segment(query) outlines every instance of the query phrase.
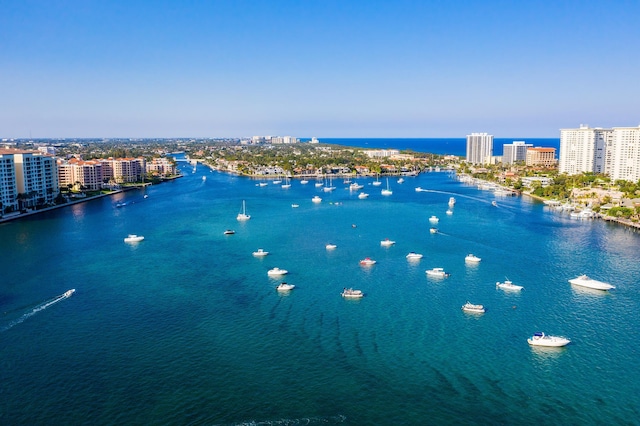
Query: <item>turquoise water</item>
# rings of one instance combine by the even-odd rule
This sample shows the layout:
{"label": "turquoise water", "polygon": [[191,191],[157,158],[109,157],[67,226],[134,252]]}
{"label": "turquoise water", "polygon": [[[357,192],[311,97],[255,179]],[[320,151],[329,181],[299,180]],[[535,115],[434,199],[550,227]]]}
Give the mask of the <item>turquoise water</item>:
{"label": "turquoise water", "polygon": [[[389,180],[394,195],[384,198],[370,180],[359,179],[371,197],[361,201],[339,181],[333,194],[295,180],[289,190],[273,184],[259,188],[254,180],[185,166],[182,179],[0,225],[0,307],[3,313],[0,324],[0,424],[176,425],[296,424],[637,424],[640,420],[640,371],[638,364],[640,293],[639,234],[601,221],[574,221],[526,198],[497,198],[498,207],[491,206],[494,195],[460,183],[449,173],[428,173],[399,183]],[[568,336],[573,342],[565,348],[538,351],[528,346],[526,338],[535,331]],[[608,294],[573,288],[566,280],[584,273],[618,286]],[[484,315],[465,315],[460,308],[467,300],[487,306]],[[343,287],[354,287],[367,293],[362,300],[349,301],[339,297]],[[507,277],[526,290],[512,295],[494,287]],[[452,275],[443,281],[426,278],[425,269],[443,267]],[[266,271],[275,266],[291,271],[282,279],[270,279]],[[288,294],[278,294],[274,287],[283,280],[298,286]],[[147,237],[135,246],[122,242],[129,232]],[[244,198],[251,221],[236,222]],[[463,258],[471,252],[483,259],[477,266],[466,265]],[[429,216],[439,216],[438,234],[429,234]],[[408,262],[404,257],[411,250],[425,255],[419,262]],[[357,262],[368,255],[379,263],[363,269]],[[444,214],[451,195],[457,199],[453,216]],[[250,255],[259,247],[271,253],[262,259]],[[55,297],[74,287],[74,296],[56,301]],[[387,249],[379,244],[386,237],[397,242]],[[320,205],[310,202],[314,194],[324,198]],[[327,242],[338,245],[334,251],[325,250]],[[122,208],[115,208],[118,201],[133,202]],[[237,231],[234,235],[222,235],[227,228]],[[430,191],[416,193],[417,185]]]}

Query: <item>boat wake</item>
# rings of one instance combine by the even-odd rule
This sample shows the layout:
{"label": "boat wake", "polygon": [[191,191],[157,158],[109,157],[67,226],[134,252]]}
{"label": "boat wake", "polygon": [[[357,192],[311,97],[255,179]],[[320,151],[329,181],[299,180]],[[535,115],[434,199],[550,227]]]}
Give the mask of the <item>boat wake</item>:
{"label": "boat wake", "polygon": [[75,289],[70,289],[64,293],[46,301],[34,307],[28,312],[19,317],[0,329],[0,332],[4,332],[19,324],[23,322],[27,319],[44,310],[57,303],[70,297],[75,291]]}
{"label": "boat wake", "polygon": [[[338,424],[346,422],[347,417],[343,415],[336,415],[338,416],[318,417],[309,417],[293,419],[288,419],[268,420],[262,421],[254,420],[231,424],[234,426],[278,426],[282,425],[286,426],[309,425],[315,425],[322,424],[327,425]],[[222,426],[221,424],[216,426]]]}

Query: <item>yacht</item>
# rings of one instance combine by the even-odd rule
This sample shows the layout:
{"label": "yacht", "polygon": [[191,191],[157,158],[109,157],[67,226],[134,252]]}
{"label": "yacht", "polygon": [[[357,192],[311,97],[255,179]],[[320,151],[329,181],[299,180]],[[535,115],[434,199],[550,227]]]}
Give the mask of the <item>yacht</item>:
{"label": "yacht", "polygon": [[476,263],[480,262],[481,260],[482,259],[472,254],[468,254],[465,258],[465,262]]}
{"label": "yacht", "polygon": [[507,279],[503,282],[496,282],[496,288],[497,288],[508,291],[520,291],[525,287],[517,285],[513,284],[510,280]]}
{"label": "yacht", "polygon": [[289,291],[296,287],[292,284],[287,284],[286,282],[281,282],[276,288],[277,291]]}
{"label": "yacht", "polygon": [[365,199],[369,197],[369,194],[367,193],[361,192],[358,196],[359,199]]}
{"label": "yacht", "polygon": [[456,201],[454,197],[450,197],[449,202],[448,200],[448,204],[451,208],[452,207],[455,205]]}
{"label": "yacht", "polygon": [[325,248],[328,250],[332,250],[336,248],[338,246],[334,244],[326,244]]}
{"label": "yacht", "polygon": [[124,238],[124,242],[128,243],[132,243],[139,242],[143,240],[144,240],[144,236],[140,236],[135,234],[129,234],[128,236]]}
{"label": "yacht", "polygon": [[316,203],[320,203],[322,200],[322,198],[316,195],[312,198],[312,202]]}
{"label": "yacht", "polygon": [[450,276],[450,274],[446,272],[445,272],[443,268],[432,268],[434,269],[426,270],[426,274],[429,276],[441,278],[445,278]]}
{"label": "yacht", "polygon": [[228,229],[224,231],[224,235],[231,235],[235,234],[235,231],[233,230]]}
{"label": "yacht", "polygon": [[357,183],[358,182],[354,182],[349,185],[349,190],[356,191],[362,189],[364,186]]}
{"label": "yacht", "polygon": [[246,214],[246,209],[245,200],[243,200],[242,206],[242,210],[237,216],[237,220],[241,221],[245,221],[250,219],[251,217],[250,215]]}
{"label": "yacht", "polygon": [[277,267],[274,267],[274,268],[268,271],[268,275],[271,276],[278,276],[287,274],[288,272],[287,270],[281,269]]}
{"label": "yacht", "polygon": [[390,240],[387,238],[383,240],[380,243],[381,246],[391,246],[395,244],[395,241]]}
{"label": "yacht", "polygon": [[434,215],[433,215],[429,218],[429,222],[435,224],[439,222],[439,219]]}
{"label": "yacht", "polygon": [[264,250],[261,248],[257,249],[259,250],[252,252],[253,256],[260,257],[268,256],[269,252]]}
{"label": "yacht", "polygon": [[342,293],[341,294],[342,297],[347,298],[362,298],[364,295],[362,291],[360,290],[355,290],[351,288],[344,288]]}
{"label": "yacht", "polygon": [[410,252],[410,253],[406,255],[406,259],[411,260],[418,260],[422,258],[423,256],[424,255],[420,254],[414,252]]}
{"label": "yacht", "polygon": [[535,332],[531,337],[527,339],[528,343],[533,346],[559,347],[565,346],[570,343],[570,339],[560,336],[551,336],[547,335],[543,332]]}
{"label": "yacht", "polygon": [[575,285],[589,288],[599,290],[607,291],[611,289],[615,289],[615,287],[608,283],[592,279],[586,275],[582,275],[569,281],[569,283]]}
{"label": "yacht", "polygon": [[469,302],[467,302],[462,306],[462,310],[466,312],[473,313],[484,313],[485,309],[483,305],[477,304],[473,304]]}
{"label": "yacht", "polygon": [[360,265],[366,266],[370,266],[375,264],[377,262],[374,260],[369,258],[369,257],[365,257],[367,258],[360,260]]}

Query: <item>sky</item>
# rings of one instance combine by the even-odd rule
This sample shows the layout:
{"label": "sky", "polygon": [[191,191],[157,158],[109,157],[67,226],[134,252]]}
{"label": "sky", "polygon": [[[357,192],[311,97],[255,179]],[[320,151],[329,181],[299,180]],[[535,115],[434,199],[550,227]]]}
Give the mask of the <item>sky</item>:
{"label": "sky", "polygon": [[313,0],[124,0],[0,0],[0,138],[241,137],[264,135],[329,138],[353,137],[462,138],[472,132],[486,132],[498,138],[559,137],[560,128],[640,126],[640,24],[640,1],[565,0],[561,1]]}

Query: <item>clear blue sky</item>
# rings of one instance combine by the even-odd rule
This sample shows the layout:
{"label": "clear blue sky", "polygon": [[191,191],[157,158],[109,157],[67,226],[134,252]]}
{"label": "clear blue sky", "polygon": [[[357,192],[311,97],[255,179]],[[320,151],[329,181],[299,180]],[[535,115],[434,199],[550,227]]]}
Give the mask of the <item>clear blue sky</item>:
{"label": "clear blue sky", "polygon": [[93,137],[236,137],[258,135],[289,135],[303,137],[462,137],[471,132],[487,132],[498,137],[559,137],[559,129],[578,127],[581,123],[602,127],[640,125],[640,1],[425,1],[273,0],[258,1],[68,0],[0,0],[0,138]]}

